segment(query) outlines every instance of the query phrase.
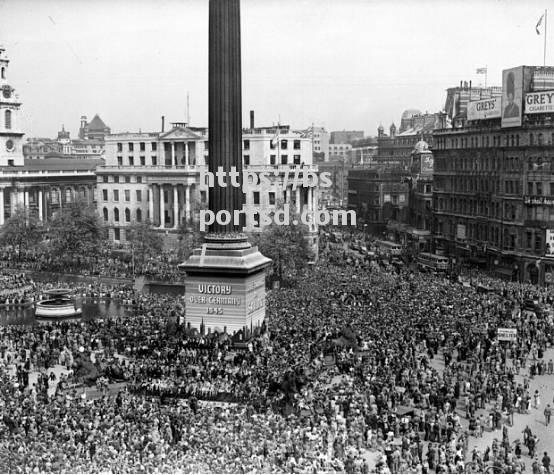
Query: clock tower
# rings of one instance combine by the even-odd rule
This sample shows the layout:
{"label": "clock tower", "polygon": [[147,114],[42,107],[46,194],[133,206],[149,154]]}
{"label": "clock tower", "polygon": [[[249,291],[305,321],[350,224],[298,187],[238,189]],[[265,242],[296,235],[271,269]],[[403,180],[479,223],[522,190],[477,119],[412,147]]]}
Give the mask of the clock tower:
{"label": "clock tower", "polygon": [[10,85],[8,81],[8,67],[9,61],[6,55],[4,47],[0,45],[0,167],[11,166],[23,166],[24,162],[22,145],[22,141],[24,133],[20,131],[20,121],[19,115],[21,103],[13,88]]}

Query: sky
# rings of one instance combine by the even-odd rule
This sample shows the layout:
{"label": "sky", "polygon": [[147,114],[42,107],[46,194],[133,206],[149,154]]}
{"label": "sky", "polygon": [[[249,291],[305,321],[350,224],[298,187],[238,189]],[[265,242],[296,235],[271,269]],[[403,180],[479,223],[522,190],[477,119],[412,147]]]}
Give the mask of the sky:
{"label": "sky", "polygon": [[[405,108],[434,112],[444,108],[445,90],[464,80],[483,85],[485,76],[476,74],[476,68],[488,67],[487,85],[501,85],[501,71],[518,65],[543,65],[544,23],[538,36],[534,27],[548,5],[547,1],[493,0],[241,0],[243,127],[249,124],[249,110],[255,110],[256,126],[267,126],[279,122],[300,129],[316,124],[332,130],[363,130],[366,135],[376,135],[378,125],[398,124]],[[55,137],[62,124],[76,138],[82,114],[90,120],[97,112],[114,133],[129,131],[160,131],[162,114],[168,123],[187,121],[187,92],[191,126],[208,126],[208,0],[0,0],[0,41],[11,61],[7,77],[22,101],[22,123],[27,137]],[[547,64],[554,64],[554,23],[547,21]]]}

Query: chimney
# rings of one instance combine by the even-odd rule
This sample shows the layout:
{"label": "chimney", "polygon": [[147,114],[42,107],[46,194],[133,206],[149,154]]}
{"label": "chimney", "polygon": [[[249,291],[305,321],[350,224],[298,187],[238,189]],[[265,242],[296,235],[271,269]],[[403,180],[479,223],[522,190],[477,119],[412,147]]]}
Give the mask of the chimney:
{"label": "chimney", "polygon": [[163,133],[165,129],[165,116],[162,116],[161,119],[162,123],[161,121],[161,132]]}
{"label": "chimney", "polygon": [[254,114],[254,110],[250,110],[250,129],[254,129],[255,127]]}

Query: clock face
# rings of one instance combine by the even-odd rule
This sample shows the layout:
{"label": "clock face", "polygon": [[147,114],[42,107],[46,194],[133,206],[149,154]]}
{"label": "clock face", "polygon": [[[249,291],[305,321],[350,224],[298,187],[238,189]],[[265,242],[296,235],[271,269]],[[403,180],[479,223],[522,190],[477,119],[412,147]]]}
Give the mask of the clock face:
{"label": "clock face", "polygon": [[15,146],[13,140],[9,139],[6,142],[6,147],[7,151],[13,151]]}
{"label": "clock face", "polygon": [[5,86],[2,91],[3,93],[3,97],[7,99],[10,98],[11,94],[11,91],[9,86]]}

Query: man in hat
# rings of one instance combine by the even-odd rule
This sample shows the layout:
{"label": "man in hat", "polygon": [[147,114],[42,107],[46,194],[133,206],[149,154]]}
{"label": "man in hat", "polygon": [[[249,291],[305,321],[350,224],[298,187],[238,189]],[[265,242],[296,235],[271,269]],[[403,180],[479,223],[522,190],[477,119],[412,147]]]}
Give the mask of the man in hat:
{"label": "man in hat", "polygon": [[515,78],[513,72],[509,72],[507,76],[506,85],[506,94],[507,104],[504,109],[503,118],[516,118],[520,116],[520,112],[519,107],[514,101],[515,95]]}

